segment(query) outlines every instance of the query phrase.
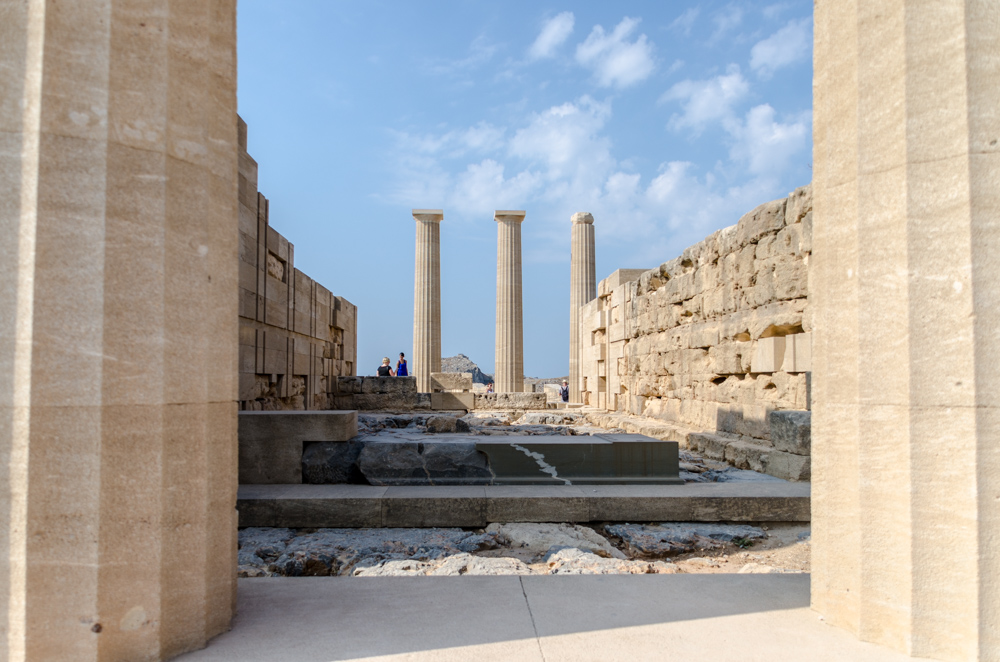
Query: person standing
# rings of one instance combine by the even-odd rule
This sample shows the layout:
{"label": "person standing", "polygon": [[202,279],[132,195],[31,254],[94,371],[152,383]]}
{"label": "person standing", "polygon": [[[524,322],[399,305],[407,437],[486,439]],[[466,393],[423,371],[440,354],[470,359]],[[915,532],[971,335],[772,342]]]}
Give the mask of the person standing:
{"label": "person standing", "polygon": [[397,364],[396,373],[395,373],[397,377],[403,377],[408,376],[407,362],[403,352],[400,352],[399,357]]}
{"label": "person standing", "polygon": [[559,392],[562,402],[567,403],[569,400],[569,393],[568,382],[564,380],[561,387]]}
{"label": "person standing", "polygon": [[390,360],[388,357],[384,357],[382,361],[382,365],[378,368],[377,375],[381,377],[396,376],[390,364]]}

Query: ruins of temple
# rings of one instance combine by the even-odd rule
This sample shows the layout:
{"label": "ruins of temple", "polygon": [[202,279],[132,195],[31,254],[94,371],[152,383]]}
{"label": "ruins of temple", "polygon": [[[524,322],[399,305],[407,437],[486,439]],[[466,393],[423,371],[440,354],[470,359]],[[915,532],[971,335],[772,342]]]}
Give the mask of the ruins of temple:
{"label": "ruins of temple", "polygon": [[597,297],[579,308],[579,403],[664,422],[655,433],[659,438],[672,439],[711,458],[790,480],[809,480],[809,382],[812,321],[809,316],[808,270],[812,228],[812,196],[810,187],[802,187],[786,198],[767,203],[745,214],[737,224],[718,231],[673,259],[653,269],[619,269],[599,283]]}
{"label": "ruins of temple", "polygon": [[[231,627],[237,604],[236,555],[237,509],[239,417],[260,416],[247,405],[328,406],[331,381],[351,380],[353,312],[295,271],[291,250],[269,226],[249,181],[241,188],[241,143],[236,112],[236,1],[72,3],[36,0],[0,4],[0,229],[0,514],[1,657],[8,660],[165,660],[201,647]],[[831,2],[814,2],[814,67],[812,232],[807,232],[807,192],[767,205],[663,267],[613,274],[581,310],[579,392],[589,403],[710,436],[726,458],[774,441],[769,411],[812,411],[809,462],[812,538],[811,606],[827,624],[904,654],[946,660],[1000,660],[1000,556],[994,543],[1000,528],[1000,265],[999,261],[1000,101],[1000,4],[986,0]],[[359,527],[425,513],[424,526],[450,505],[423,510],[406,494],[360,498],[342,507]],[[520,328],[519,294],[509,279],[503,305],[506,334]],[[481,486],[466,514],[477,528],[496,504]],[[516,370],[522,357],[517,345],[503,365]],[[619,497],[600,517],[623,517]],[[315,512],[298,503],[300,521]]]}

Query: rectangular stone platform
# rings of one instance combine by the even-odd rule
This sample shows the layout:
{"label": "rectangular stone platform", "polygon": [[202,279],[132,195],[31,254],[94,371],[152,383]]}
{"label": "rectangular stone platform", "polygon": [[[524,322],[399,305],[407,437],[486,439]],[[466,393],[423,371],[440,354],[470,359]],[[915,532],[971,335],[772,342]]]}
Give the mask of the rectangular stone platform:
{"label": "rectangular stone platform", "polygon": [[288,410],[284,411],[241,411],[238,417],[239,477],[240,484],[285,484],[302,482],[302,455],[304,442],[321,441],[345,442],[358,434],[357,411],[334,410],[314,411]]}
{"label": "rectangular stone platform", "polygon": [[651,485],[680,484],[677,442],[658,440],[638,434],[609,434],[572,436],[550,435],[485,435],[427,434],[401,435],[390,437],[371,437],[360,440],[366,445],[361,452],[360,467],[371,484],[384,486],[467,485],[532,485],[647,484]]}
{"label": "rectangular stone platform", "polygon": [[352,528],[357,527],[483,527],[492,522],[642,522],[659,521],[808,522],[810,518],[810,484],[776,482],[740,482],[647,486],[599,485],[577,486],[456,486],[384,487],[360,485],[240,485],[238,497],[239,526]]}

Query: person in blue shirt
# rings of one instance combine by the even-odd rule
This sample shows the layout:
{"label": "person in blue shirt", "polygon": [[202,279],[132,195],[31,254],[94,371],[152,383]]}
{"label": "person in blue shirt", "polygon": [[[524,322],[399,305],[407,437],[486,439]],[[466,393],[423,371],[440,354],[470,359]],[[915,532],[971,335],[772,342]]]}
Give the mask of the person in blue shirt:
{"label": "person in blue shirt", "polygon": [[399,359],[397,363],[396,376],[401,377],[408,376],[407,363],[403,351],[399,355]]}

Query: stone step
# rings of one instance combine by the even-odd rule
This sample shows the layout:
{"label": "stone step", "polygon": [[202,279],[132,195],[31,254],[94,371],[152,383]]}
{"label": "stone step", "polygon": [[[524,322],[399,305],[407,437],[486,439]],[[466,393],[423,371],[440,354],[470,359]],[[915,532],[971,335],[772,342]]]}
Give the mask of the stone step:
{"label": "stone step", "polygon": [[361,485],[240,485],[238,498],[239,526],[306,528],[403,527],[483,527],[493,522],[719,522],[808,522],[810,518],[810,484],[777,482],[729,482],[676,485],[494,486],[420,486],[392,487]]}
{"label": "stone step", "polygon": [[284,410],[280,411],[240,411],[238,418],[239,483],[294,483],[302,481],[302,454],[304,441],[345,442],[358,434],[358,412],[351,410]]}
{"label": "stone step", "polygon": [[468,485],[535,485],[642,484],[651,485],[680,484],[677,443],[661,441],[635,434],[611,434],[570,436],[542,435],[469,436],[457,434],[403,434],[361,439],[364,446],[357,463],[370,484],[384,486]]}

